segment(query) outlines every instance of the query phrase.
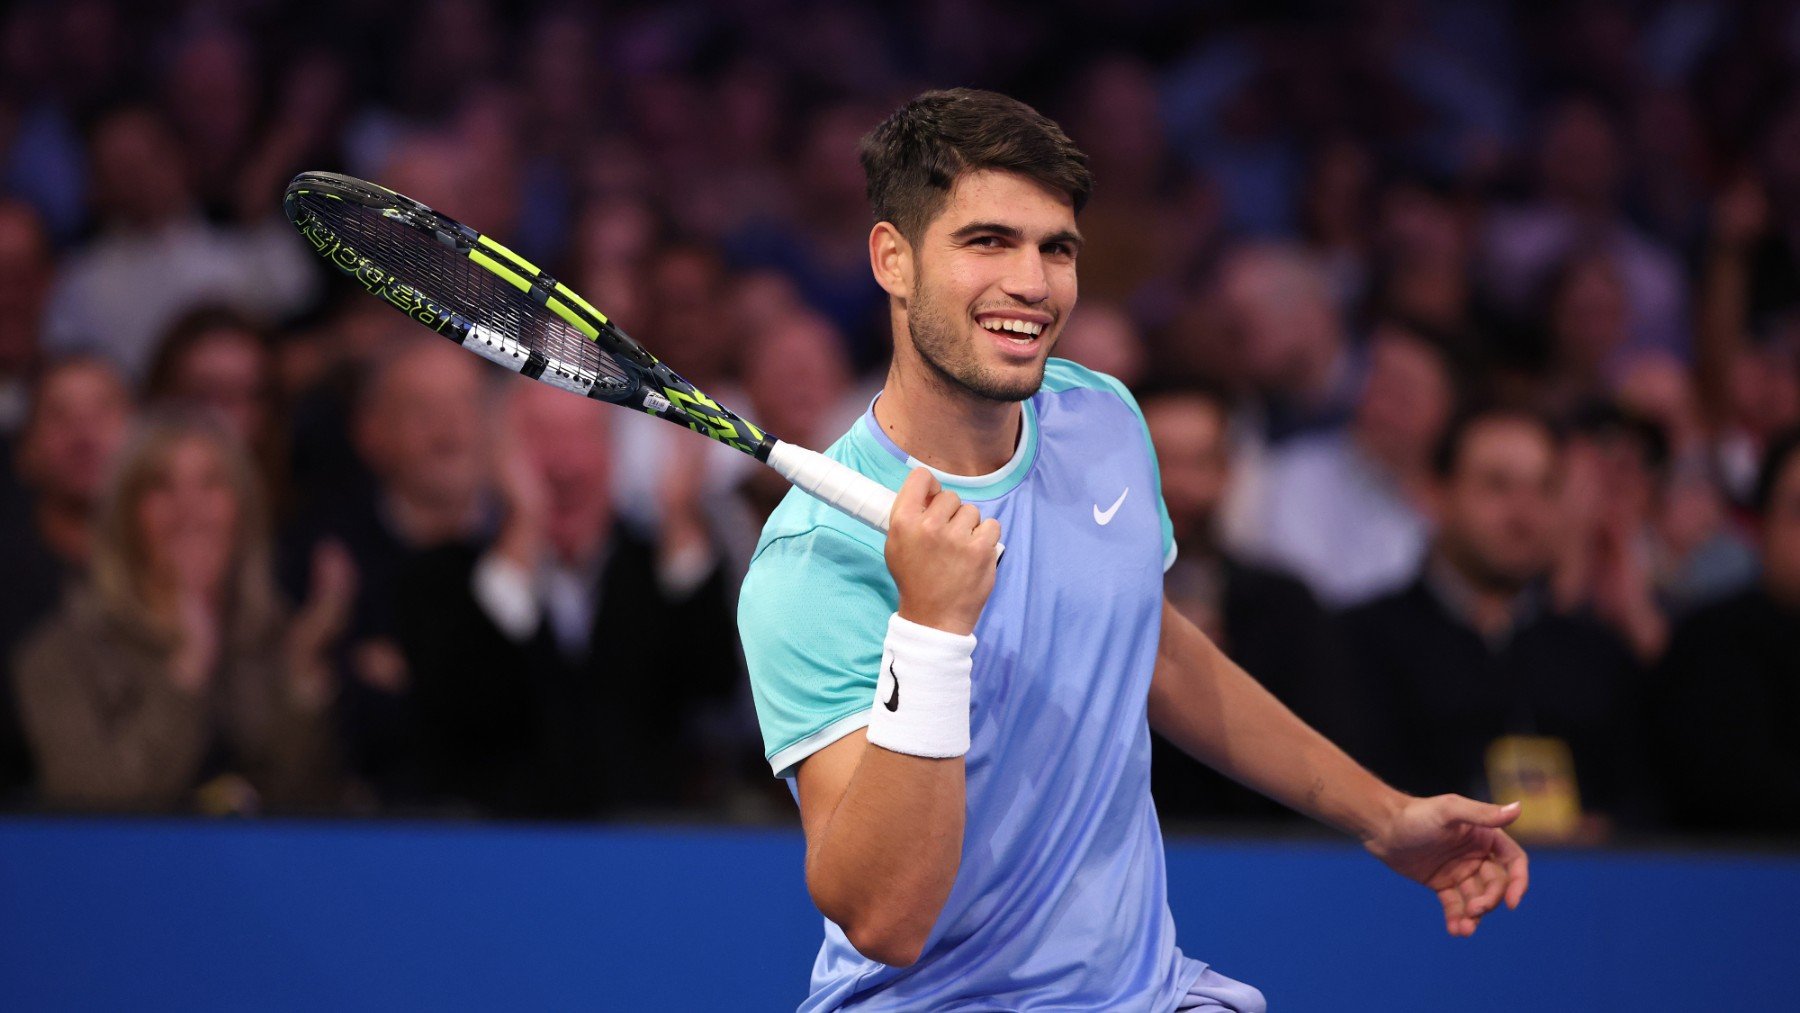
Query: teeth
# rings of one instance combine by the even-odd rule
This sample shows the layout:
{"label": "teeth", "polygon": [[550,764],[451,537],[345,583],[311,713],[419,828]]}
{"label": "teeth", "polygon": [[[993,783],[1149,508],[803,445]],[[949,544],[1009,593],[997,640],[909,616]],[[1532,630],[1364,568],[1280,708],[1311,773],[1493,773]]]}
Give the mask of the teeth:
{"label": "teeth", "polygon": [[1037,323],[1008,318],[994,318],[980,322],[984,328],[997,332],[1011,332],[1033,337],[1039,335],[1043,329],[1043,325]]}

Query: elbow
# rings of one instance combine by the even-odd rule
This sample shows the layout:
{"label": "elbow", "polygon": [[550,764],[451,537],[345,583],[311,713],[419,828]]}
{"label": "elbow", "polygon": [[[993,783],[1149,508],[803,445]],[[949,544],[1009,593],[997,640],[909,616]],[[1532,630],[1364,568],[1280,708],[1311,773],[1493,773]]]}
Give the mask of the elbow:
{"label": "elbow", "polygon": [[909,910],[905,904],[889,903],[872,897],[860,904],[820,889],[814,883],[809,885],[813,901],[823,915],[841,929],[852,947],[864,957],[892,967],[903,968],[910,966],[921,956],[935,916]]}
{"label": "elbow", "polygon": [[898,924],[883,925],[866,919],[862,922],[848,925],[840,923],[850,944],[864,957],[895,968],[907,968],[921,957],[928,932],[911,931]]}

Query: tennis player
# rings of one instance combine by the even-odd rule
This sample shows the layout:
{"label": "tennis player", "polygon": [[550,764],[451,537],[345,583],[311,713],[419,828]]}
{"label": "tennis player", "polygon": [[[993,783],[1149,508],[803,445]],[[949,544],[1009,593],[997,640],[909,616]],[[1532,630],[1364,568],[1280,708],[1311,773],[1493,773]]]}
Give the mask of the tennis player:
{"label": "tennis player", "polygon": [[1518,811],[1457,796],[1411,798],[1383,784],[1291,714],[1165,602],[1160,584],[1175,551],[1149,438],[1134,398],[1114,379],[1048,356],[1077,301],[1078,213],[1091,191],[1086,159],[1056,124],[1019,102],[990,92],[929,91],[898,110],[864,139],[861,155],[877,222],[868,237],[873,275],[888,294],[895,349],[883,392],[828,455],[899,492],[887,539],[805,494],[790,493],[764,528],[740,600],[740,626],[769,763],[796,791],[807,840],[806,883],[827,924],[803,1010],[1265,1010],[1262,994],[1181,953],[1167,900],[1162,840],[1150,793],[1150,728],[1223,773],[1358,838],[1381,861],[1438,892],[1450,933],[1467,936],[1502,900],[1515,907],[1527,887],[1526,855],[1501,829]]}

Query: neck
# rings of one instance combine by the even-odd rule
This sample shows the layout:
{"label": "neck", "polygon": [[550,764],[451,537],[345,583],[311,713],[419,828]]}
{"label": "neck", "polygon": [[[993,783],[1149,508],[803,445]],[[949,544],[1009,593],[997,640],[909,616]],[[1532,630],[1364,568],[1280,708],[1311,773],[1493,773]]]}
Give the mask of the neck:
{"label": "neck", "polygon": [[432,546],[463,537],[470,532],[473,503],[468,501],[436,502],[391,492],[386,498],[386,515],[402,542],[414,547]]}
{"label": "neck", "polygon": [[1480,578],[1463,567],[1449,554],[1440,549],[1435,560],[1436,578],[1441,589],[1452,594],[1468,622],[1485,638],[1491,640],[1509,631],[1516,621],[1515,609],[1522,589],[1511,586],[1503,586]]}
{"label": "neck", "polygon": [[1016,448],[1022,422],[1022,403],[991,401],[955,387],[948,379],[932,374],[923,362],[912,363],[912,368],[904,368],[901,354],[896,356],[875,409],[875,419],[890,438],[916,460],[932,468],[955,475],[978,476],[998,470],[1010,460]]}

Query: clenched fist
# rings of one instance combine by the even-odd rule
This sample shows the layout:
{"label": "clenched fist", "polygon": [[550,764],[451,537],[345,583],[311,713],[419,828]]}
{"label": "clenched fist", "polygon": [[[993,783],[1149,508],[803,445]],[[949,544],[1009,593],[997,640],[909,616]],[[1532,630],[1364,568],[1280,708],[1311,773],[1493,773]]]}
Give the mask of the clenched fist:
{"label": "clenched fist", "polygon": [[891,515],[884,557],[899,590],[899,616],[909,621],[955,634],[971,635],[994,584],[1000,531],[998,520],[984,520],[976,506],[962,503],[956,494],[946,491],[929,471],[920,467],[909,474],[898,493]]}

